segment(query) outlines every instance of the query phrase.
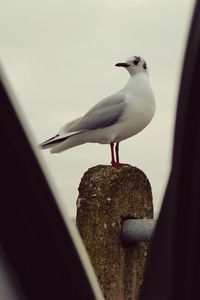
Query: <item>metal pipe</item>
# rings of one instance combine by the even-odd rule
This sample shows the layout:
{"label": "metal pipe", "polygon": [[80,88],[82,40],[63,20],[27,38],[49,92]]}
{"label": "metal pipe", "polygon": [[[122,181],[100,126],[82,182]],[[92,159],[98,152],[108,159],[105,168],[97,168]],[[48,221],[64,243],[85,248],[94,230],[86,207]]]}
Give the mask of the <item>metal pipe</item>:
{"label": "metal pipe", "polygon": [[149,241],[151,238],[156,224],[156,220],[150,219],[126,219],[122,224],[122,241],[125,242],[132,242],[145,241]]}

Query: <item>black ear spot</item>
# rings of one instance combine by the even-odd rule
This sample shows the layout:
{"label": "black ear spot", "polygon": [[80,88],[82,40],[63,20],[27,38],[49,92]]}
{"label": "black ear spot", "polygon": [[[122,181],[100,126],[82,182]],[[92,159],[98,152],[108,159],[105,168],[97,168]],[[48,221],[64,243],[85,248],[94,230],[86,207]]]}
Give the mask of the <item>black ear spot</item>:
{"label": "black ear spot", "polygon": [[147,67],[146,61],[143,65],[143,67],[146,71]]}

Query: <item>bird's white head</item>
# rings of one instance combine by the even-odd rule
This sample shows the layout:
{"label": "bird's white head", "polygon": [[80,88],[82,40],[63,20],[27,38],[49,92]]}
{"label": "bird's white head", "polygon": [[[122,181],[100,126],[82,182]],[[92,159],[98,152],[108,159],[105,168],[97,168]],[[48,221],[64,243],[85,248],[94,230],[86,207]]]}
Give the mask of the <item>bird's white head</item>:
{"label": "bird's white head", "polygon": [[131,76],[137,74],[135,73],[144,72],[148,74],[147,65],[143,58],[139,56],[132,56],[126,61],[122,63],[118,63],[114,66],[121,67],[123,67],[127,69],[127,70]]}

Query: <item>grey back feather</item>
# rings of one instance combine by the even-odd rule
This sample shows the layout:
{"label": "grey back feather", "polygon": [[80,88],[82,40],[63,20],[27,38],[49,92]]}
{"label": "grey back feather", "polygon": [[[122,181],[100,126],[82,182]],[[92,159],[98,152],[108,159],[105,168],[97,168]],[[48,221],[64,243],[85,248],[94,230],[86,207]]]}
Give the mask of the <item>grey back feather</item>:
{"label": "grey back feather", "polygon": [[110,126],[116,123],[120,118],[124,110],[125,104],[125,100],[122,94],[118,93],[119,94],[112,95],[101,101],[97,104],[91,109],[81,118],[79,118],[67,124],[62,128],[61,132],[65,133],[69,132],[93,130]]}

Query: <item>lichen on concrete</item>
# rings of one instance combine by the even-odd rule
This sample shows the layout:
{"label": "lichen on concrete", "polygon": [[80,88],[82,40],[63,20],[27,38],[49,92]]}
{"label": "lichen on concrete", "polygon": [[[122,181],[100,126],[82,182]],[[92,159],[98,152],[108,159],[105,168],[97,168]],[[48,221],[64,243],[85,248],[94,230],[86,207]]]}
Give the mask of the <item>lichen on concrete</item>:
{"label": "lichen on concrete", "polygon": [[142,171],[135,167],[129,166],[125,166],[117,168],[110,166],[99,165],[89,169],[84,175],[79,186],[79,196],[77,202],[77,216],[76,221],[79,231],[89,255],[102,289],[105,299],[125,300],[132,299],[137,299],[138,292],[142,281],[142,277],[147,250],[147,243],[141,242],[131,246],[126,245],[122,245],[120,233],[121,233],[121,224],[124,219],[131,218],[153,218],[153,210],[151,186],[146,176]]}

